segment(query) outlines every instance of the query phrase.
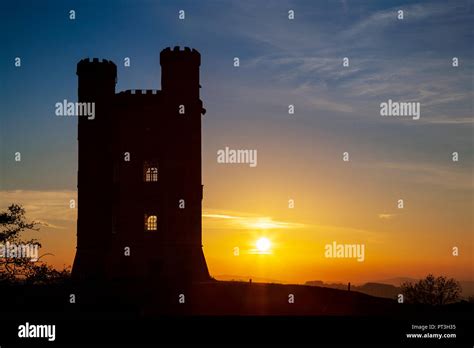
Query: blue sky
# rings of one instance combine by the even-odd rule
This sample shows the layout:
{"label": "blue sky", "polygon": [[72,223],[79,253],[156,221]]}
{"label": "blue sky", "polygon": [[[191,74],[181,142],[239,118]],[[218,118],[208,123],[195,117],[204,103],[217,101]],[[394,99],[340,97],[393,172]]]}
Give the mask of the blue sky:
{"label": "blue sky", "polygon": [[[76,63],[85,56],[111,59],[119,65],[117,90],[160,88],[159,51],[167,46],[184,45],[198,49],[202,55],[201,79],[203,100],[208,112],[204,120],[204,160],[214,162],[215,150],[227,144],[246,147],[259,147],[272,158],[280,155],[273,148],[276,137],[287,137],[291,143],[286,151],[290,153],[292,148],[307,148],[303,155],[312,156],[307,144],[324,144],[338,154],[348,147],[358,152],[359,159],[385,158],[384,163],[405,161],[405,166],[438,165],[453,150],[461,151],[468,160],[458,166],[467,170],[472,159],[472,1],[434,1],[422,2],[398,1],[195,1],[104,1],[99,8],[96,1],[2,2],[0,22],[3,46],[0,57],[1,71],[1,133],[2,189],[74,189],[76,164],[76,119],[54,117],[54,104],[64,99],[75,100],[77,94]],[[422,102],[422,115],[419,121],[381,119],[378,114],[379,103],[388,99]],[[295,104],[296,118],[288,120],[287,104]],[[20,151],[24,159],[21,164],[11,162],[15,151]],[[342,57],[350,57],[350,68],[341,69]],[[460,58],[460,68],[451,68],[451,59],[455,56]],[[232,57],[240,57],[241,68],[232,68]],[[123,68],[123,57],[131,57],[132,67]],[[405,19],[401,22],[395,17],[398,9],[404,10]],[[14,68],[13,61],[18,55],[22,60],[22,68]],[[290,22],[286,16],[289,9],[295,10],[295,20]],[[69,9],[76,10],[76,21],[68,20]],[[178,20],[179,9],[186,10],[186,20]]]}

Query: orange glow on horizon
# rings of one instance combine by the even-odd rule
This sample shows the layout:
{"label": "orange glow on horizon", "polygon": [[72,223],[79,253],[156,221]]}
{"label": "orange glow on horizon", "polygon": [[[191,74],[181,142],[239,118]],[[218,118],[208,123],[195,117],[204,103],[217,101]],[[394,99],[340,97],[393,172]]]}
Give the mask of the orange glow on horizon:
{"label": "orange glow on horizon", "polygon": [[[414,211],[374,210],[372,216],[363,215],[359,221],[351,222],[343,212],[337,223],[330,224],[332,212],[328,208],[318,210],[311,221],[305,209],[291,210],[284,206],[280,210],[273,207],[263,209],[247,205],[248,211],[263,211],[263,214],[246,213],[236,210],[203,209],[202,222],[203,250],[211,275],[217,279],[250,278],[259,281],[303,284],[307,281],[320,280],[327,282],[350,282],[354,284],[398,277],[421,278],[431,273],[453,277],[459,280],[472,280],[472,238],[465,238],[470,221],[460,219],[458,226],[452,226],[448,234],[446,227],[441,223],[440,214],[424,219]],[[28,233],[24,236],[38,238],[42,244],[40,254],[52,253],[42,259],[57,268],[71,265],[74,258],[76,238],[76,211],[63,203],[76,196],[74,191],[41,192],[33,191],[9,191],[4,194],[4,207],[10,202],[17,202],[24,205],[29,220],[41,221],[40,231]],[[325,257],[325,244],[340,243],[359,243],[365,245],[365,257],[363,262],[351,259]],[[462,251],[457,257],[453,257],[451,248],[454,244]],[[364,210],[356,205],[352,208],[360,212]],[[239,251],[237,256],[234,252],[236,247]],[[309,205],[308,210],[315,209]]]}

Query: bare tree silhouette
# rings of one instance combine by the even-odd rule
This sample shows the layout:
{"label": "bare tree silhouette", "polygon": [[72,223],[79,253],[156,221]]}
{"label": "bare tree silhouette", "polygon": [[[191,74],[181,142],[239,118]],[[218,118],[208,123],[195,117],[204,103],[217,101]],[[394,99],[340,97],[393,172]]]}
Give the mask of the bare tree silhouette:
{"label": "bare tree silhouette", "polygon": [[462,290],[459,282],[452,278],[448,278],[444,276],[435,277],[434,275],[430,274],[425,278],[415,283],[407,282],[401,284],[402,292],[407,303],[438,305],[443,305],[456,302],[458,301]]}
{"label": "bare tree silhouette", "polygon": [[[29,258],[24,256],[18,257],[19,256],[12,257],[8,255],[3,255],[0,259],[0,282],[7,282],[24,281],[27,283],[49,283],[55,281],[60,281],[68,278],[70,274],[69,270],[65,268],[59,271],[39,260],[34,262]],[[41,243],[36,239],[24,240],[21,235],[24,231],[39,231],[38,223],[34,221],[28,221],[25,217],[25,209],[20,205],[16,204],[12,204],[4,211],[0,212],[0,245],[4,246],[8,243],[18,245],[35,245],[41,248]]]}

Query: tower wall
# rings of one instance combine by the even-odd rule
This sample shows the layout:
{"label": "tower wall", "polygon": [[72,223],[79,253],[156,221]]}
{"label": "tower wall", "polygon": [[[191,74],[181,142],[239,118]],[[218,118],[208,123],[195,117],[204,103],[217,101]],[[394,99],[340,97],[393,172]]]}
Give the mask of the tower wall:
{"label": "tower wall", "polygon": [[199,69],[201,61],[200,53],[194,49],[186,47],[182,51],[179,46],[175,46],[172,51],[170,47],[165,49],[160,53],[160,64],[162,68],[161,79],[161,84],[163,93],[166,94],[166,98],[173,99],[180,99],[199,100]]}
{"label": "tower wall", "polygon": [[[160,53],[160,62],[162,69],[162,79],[163,107],[165,111],[167,140],[163,147],[165,151],[164,162],[168,171],[163,185],[165,189],[164,195],[169,198],[166,205],[167,214],[166,219],[167,233],[169,237],[167,241],[169,255],[165,260],[174,264],[181,276],[205,281],[209,276],[207,267],[202,250],[202,200],[203,192],[201,168],[202,164],[201,127],[202,103],[199,97],[199,82],[200,54],[196,50],[185,47],[183,51],[177,46],[172,51],[169,47]],[[185,209],[178,209],[178,199],[185,199]],[[179,113],[181,105],[186,109],[183,115]],[[174,268],[169,265],[165,267],[172,272]]]}
{"label": "tower wall", "polygon": [[112,160],[110,150],[111,138],[110,129],[112,114],[110,107],[113,103],[117,73],[116,65],[112,62],[105,60],[99,61],[96,57],[92,60],[84,59],[77,64],[78,88],[78,102],[95,103],[95,119],[89,119],[85,117],[78,117],[78,203],[77,238],[77,251],[73,266],[73,278],[104,278],[104,248],[108,247],[108,233],[111,227],[112,184],[110,179],[112,171]]}
{"label": "tower wall", "polygon": [[[202,236],[201,115],[204,111],[199,95],[199,78],[200,54],[194,49],[164,49],[159,56],[162,69],[162,91],[155,92],[128,91],[115,94],[116,66],[111,61],[83,60],[78,63],[77,72],[79,79],[79,102],[96,102],[96,116],[94,120],[80,119],[78,136],[79,144],[77,251],[72,273],[76,279],[145,278],[153,280],[175,282],[209,280],[209,275],[202,248]],[[156,160],[158,167],[158,182],[144,182],[144,163]],[[145,217],[148,213],[158,216],[157,231],[146,231]],[[131,160],[125,163],[123,155],[126,151],[130,153]],[[124,256],[125,246],[130,247],[130,256]],[[180,208],[180,199],[184,199],[185,209]],[[184,115],[179,112],[181,104],[185,109]]]}

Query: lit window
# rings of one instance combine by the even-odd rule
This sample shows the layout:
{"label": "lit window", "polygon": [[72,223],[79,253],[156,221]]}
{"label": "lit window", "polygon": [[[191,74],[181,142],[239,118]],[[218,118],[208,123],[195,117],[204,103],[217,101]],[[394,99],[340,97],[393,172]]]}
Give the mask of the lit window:
{"label": "lit window", "polygon": [[157,229],[157,216],[155,215],[149,215],[151,216],[146,216],[145,222],[145,226],[146,230],[151,231],[156,231]]}
{"label": "lit window", "polygon": [[144,168],[145,178],[144,178],[146,182],[154,182],[158,181],[158,168],[156,164],[157,163],[146,162]]}

